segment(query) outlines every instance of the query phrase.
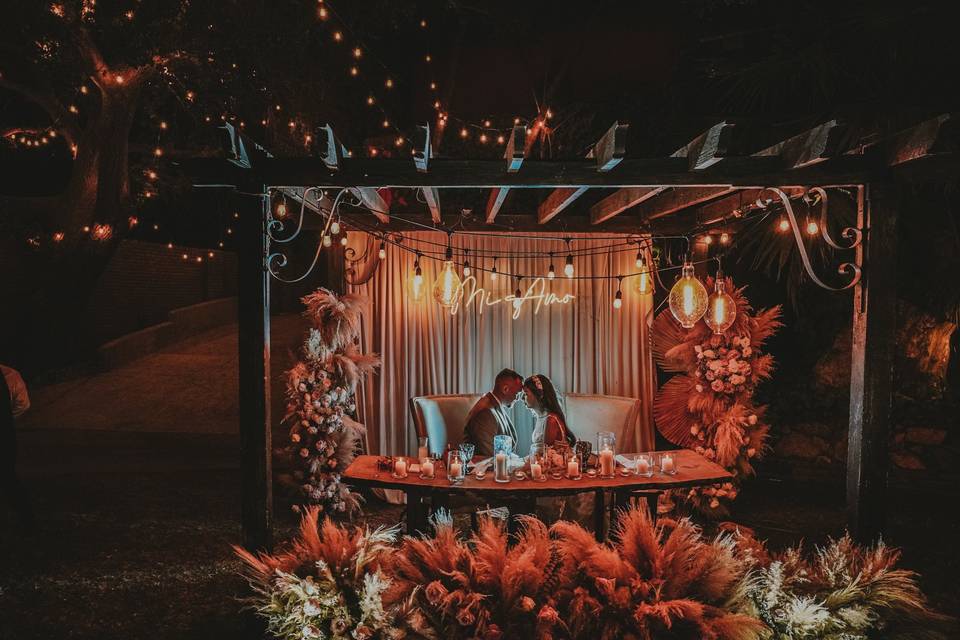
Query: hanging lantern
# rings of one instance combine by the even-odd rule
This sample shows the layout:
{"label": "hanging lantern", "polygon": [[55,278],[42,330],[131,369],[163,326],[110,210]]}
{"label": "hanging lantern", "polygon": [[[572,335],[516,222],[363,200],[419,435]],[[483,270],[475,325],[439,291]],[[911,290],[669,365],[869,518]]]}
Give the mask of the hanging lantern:
{"label": "hanging lantern", "polygon": [[672,314],[683,328],[692,328],[703,316],[706,311],[708,294],[702,283],[695,277],[693,264],[685,262],[682,268],[682,275],[673,286],[669,295],[669,306]]}
{"label": "hanging lantern", "polygon": [[452,251],[448,246],[446,254],[446,258],[444,262],[439,276],[433,286],[433,297],[443,307],[448,308],[453,306],[461,285],[461,281],[455,270],[452,258]]}
{"label": "hanging lantern", "polygon": [[734,322],[736,315],[736,304],[733,298],[725,292],[725,282],[722,271],[718,270],[715,286],[715,290],[709,297],[707,303],[707,309],[703,319],[709,328],[716,334],[723,334]]}

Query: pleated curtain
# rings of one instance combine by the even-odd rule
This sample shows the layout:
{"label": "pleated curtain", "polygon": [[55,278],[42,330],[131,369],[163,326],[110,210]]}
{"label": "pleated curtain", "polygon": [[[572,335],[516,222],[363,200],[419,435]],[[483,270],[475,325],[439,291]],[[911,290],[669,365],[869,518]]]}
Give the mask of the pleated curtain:
{"label": "pleated curtain", "polygon": [[[524,292],[535,277],[547,275],[549,257],[508,257],[510,253],[553,251],[557,277],[547,281],[547,289],[560,297],[568,293],[575,296],[571,303],[546,306],[534,313],[534,302],[525,303],[517,320],[509,301],[480,310],[478,302],[453,315],[434,300],[431,289],[443,263],[425,257],[420,260],[425,288],[422,300],[414,301],[411,292],[415,255],[391,245],[374,276],[364,284],[352,286],[352,291],[368,296],[372,309],[364,318],[362,340],[365,351],[379,353],[384,364],[378,374],[368,379],[360,393],[360,417],[367,427],[367,451],[382,455],[408,454],[417,450],[408,399],[416,395],[483,393],[492,388],[495,375],[507,366],[525,377],[536,373],[548,376],[561,393],[591,393],[626,396],[641,399],[640,433],[652,434],[651,408],[656,384],[649,340],[652,296],[638,293],[638,276],[622,280],[623,306],[617,310],[613,305],[618,280],[567,280],[562,273],[567,251],[560,235],[556,239],[494,234],[454,235],[455,260],[462,261],[463,249],[469,250],[470,264],[490,269],[495,253],[499,272],[525,275],[519,286]],[[636,273],[636,247],[621,247],[624,240],[569,234],[574,250],[592,254],[575,256],[575,276],[614,276]],[[402,246],[429,252],[441,251],[448,236],[439,232],[404,233]],[[514,293],[518,282],[501,274],[495,282],[489,272],[473,271],[479,284],[499,297]],[[521,402],[513,410],[523,453],[532,429],[532,420]],[[360,233],[352,234],[351,245],[375,253],[379,241]]]}

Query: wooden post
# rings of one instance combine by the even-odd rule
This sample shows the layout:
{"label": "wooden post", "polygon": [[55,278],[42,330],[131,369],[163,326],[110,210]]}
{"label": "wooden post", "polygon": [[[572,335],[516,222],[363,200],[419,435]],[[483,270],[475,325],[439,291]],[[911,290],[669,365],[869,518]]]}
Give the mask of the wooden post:
{"label": "wooden post", "polygon": [[247,185],[239,199],[238,243],[239,399],[239,426],[241,453],[241,515],[243,544],[249,550],[269,550],[272,545],[272,506],[270,384],[270,276],[265,266],[269,248],[266,225],[270,204],[264,185]]}
{"label": "wooden post", "polygon": [[862,280],[855,288],[852,333],[852,354],[847,472],[847,505],[849,530],[859,540],[865,542],[875,539],[883,530],[888,468],[888,444],[891,416],[892,370],[895,345],[896,311],[896,257],[898,205],[898,194],[894,185],[887,183],[872,183],[862,189],[858,217],[865,236],[857,257],[864,270]]}

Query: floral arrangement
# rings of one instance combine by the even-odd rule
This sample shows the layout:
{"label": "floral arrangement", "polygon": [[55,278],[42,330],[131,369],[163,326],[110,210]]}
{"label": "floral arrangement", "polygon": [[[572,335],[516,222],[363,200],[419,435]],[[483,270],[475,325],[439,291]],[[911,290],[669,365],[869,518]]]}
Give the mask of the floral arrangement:
{"label": "floral arrangement", "polygon": [[255,593],[249,602],[266,621],[268,630],[279,638],[383,639],[420,638],[538,639],[757,640],[827,640],[910,637],[947,638],[950,621],[929,609],[912,573],[895,567],[898,553],[883,546],[861,548],[845,537],[808,556],[799,548],[773,555],[747,531],[735,530],[708,540],[689,519],[651,521],[645,508],[621,512],[615,544],[600,543],[578,524],[560,521],[548,528],[534,518],[525,518],[520,532],[512,539],[497,519],[483,519],[477,532],[465,539],[457,533],[448,517],[436,517],[434,536],[396,541],[396,530],[344,528],[326,518],[321,524],[313,506],[305,514],[299,534],[287,551],[258,557],[236,548]]}
{"label": "floral arrangement", "polygon": [[[741,479],[753,473],[751,460],[763,454],[769,426],[763,419],[765,407],[754,404],[753,395],[757,385],[771,376],[774,365],[772,355],[762,353],[763,344],[780,326],[780,306],[754,313],[741,288],[736,290],[729,278],[725,287],[735,302],[737,311],[734,323],[723,335],[714,334],[702,320],[689,330],[683,329],[667,310],[658,315],[652,327],[654,357],[661,368],[677,374],[660,388],[654,402],[653,412],[656,425],[665,438],[679,446],[689,448],[732,471],[736,481],[710,487],[689,490],[682,494],[699,511],[715,516],[726,515],[725,501],[736,499]],[[714,282],[708,278],[706,287],[711,290]]]}
{"label": "floral arrangement", "polygon": [[320,510],[349,515],[359,507],[358,499],[340,480],[340,472],[355,458],[365,431],[363,425],[356,421],[355,390],[362,376],[373,372],[380,365],[377,356],[362,354],[356,344],[360,328],[360,316],[367,303],[363,297],[351,294],[339,296],[325,289],[319,289],[301,299],[307,308],[305,315],[312,323],[304,346],[302,360],[287,372],[287,409],[283,422],[289,425],[289,442],[284,450],[294,466],[293,481],[305,503],[317,505]]}

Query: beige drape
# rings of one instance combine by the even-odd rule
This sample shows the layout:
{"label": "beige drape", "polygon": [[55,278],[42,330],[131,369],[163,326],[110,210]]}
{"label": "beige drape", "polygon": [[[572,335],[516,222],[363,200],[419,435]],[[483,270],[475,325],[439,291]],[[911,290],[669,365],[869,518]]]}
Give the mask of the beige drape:
{"label": "beige drape", "polygon": [[[437,260],[421,259],[426,290],[424,299],[415,303],[410,294],[414,255],[390,246],[386,257],[371,280],[352,289],[369,297],[372,311],[364,316],[363,349],[380,354],[384,363],[379,374],[368,380],[362,392],[361,419],[368,428],[368,451],[389,456],[416,450],[408,398],[420,395],[482,392],[491,389],[496,373],[507,366],[526,376],[536,373],[548,375],[560,392],[609,394],[639,398],[642,402],[640,433],[653,434],[651,409],[655,387],[654,367],[649,346],[649,325],[652,296],[637,293],[638,277],[623,280],[623,308],[613,309],[616,280],[567,280],[562,273],[566,253],[563,243],[525,237],[508,239],[496,234],[453,236],[458,261],[463,247],[470,250],[471,264],[478,265],[477,249],[506,252],[555,251],[556,278],[547,287],[559,295],[572,292],[576,297],[570,304],[548,306],[535,315],[529,302],[517,320],[512,319],[513,307],[508,303],[485,308],[482,314],[470,307],[453,316],[433,300],[430,290],[441,265]],[[576,275],[613,275],[635,273],[636,250],[608,249],[615,241],[572,235],[574,250],[597,249],[598,254],[575,258]],[[548,258],[500,258],[496,264],[501,272],[525,274],[523,290],[534,276],[547,274]],[[444,243],[447,235],[437,232],[404,233],[404,246],[436,251],[436,247],[416,244],[422,240]],[[507,296],[518,284],[501,275],[494,284],[489,273],[477,274],[482,285]],[[528,441],[531,428],[528,411],[514,410],[521,443]],[[365,234],[354,233],[350,245],[365,245]],[[489,269],[491,257],[478,261]]]}

